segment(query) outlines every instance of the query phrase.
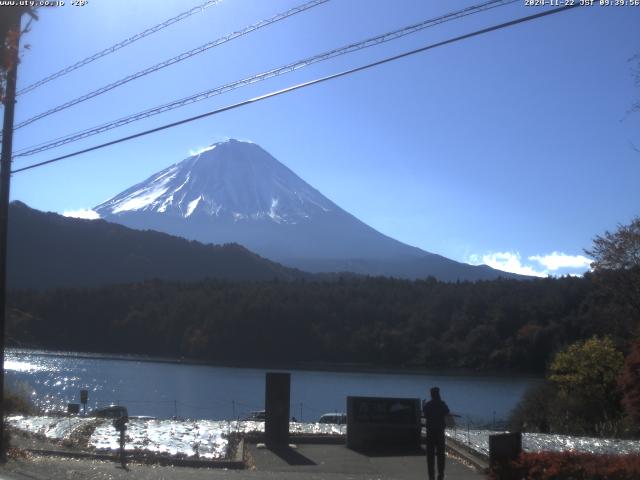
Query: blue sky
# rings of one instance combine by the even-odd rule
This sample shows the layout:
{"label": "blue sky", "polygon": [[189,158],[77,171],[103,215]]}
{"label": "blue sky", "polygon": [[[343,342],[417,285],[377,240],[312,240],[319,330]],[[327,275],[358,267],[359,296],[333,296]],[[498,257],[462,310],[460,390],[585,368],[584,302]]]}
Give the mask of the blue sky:
{"label": "blue sky", "polygon": [[[594,236],[629,221],[639,213],[640,143],[640,114],[626,114],[639,95],[629,59],[640,52],[640,7],[609,7],[580,8],[426,52],[369,70],[149,136],[13,176],[11,196],[35,208],[60,213],[90,208],[202,147],[229,137],[254,141],[337,204],[380,231],[409,244],[462,262],[483,263],[521,273],[560,274],[584,272],[587,260],[580,257]],[[331,49],[481,2],[465,1],[431,2],[422,1],[334,0],[220,46],[16,131],[14,150],[74,132]],[[289,0],[227,0],[18,98],[15,121],[20,121],[163,60],[303,3]],[[44,8],[23,41],[31,46],[22,53],[18,82],[20,88],[203,2],[92,0],[80,8],[68,1],[64,6]],[[305,81],[538,11],[520,2],[434,27],[398,40],[315,65],[59,148],[15,161],[16,168]]]}

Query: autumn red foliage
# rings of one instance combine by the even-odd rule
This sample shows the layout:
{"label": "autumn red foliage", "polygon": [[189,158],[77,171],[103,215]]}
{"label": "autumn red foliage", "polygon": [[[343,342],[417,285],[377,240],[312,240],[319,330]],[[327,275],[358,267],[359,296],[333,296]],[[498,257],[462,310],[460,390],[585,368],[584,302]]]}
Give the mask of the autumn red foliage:
{"label": "autumn red foliage", "polygon": [[4,101],[4,86],[6,79],[7,72],[14,68],[14,63],[15,51],[19,34],[17,31],[10,29],[10,25],[11,15],[2,15],[2,20],[0,20],[0,101]]}
{"label": "autumn red foliage", "polygon": [[560,453],[552,452],[543,452],[539,453],[522,453],[518,460],[505,465],[494,468],[488,477],[493,480],[507,480],[511,479],[526,480],[633,480],[640,479],[640,455],[599,455],[583,453],[565,452]]}
{"label": "autumn red foliage", "polygon": [[636,427],[640,427],[640,341],[636,340],[632,345],[631,351],[625,360],[622,373],[619,379],[619,385],[622,391],[623,396],[622,401],[623,406],[627,415],[631,421]]}
{"label": "autumn red foliage", "polygon": [[30,19],[37,19],[35,11],[32,7],[23,6],[15,7],[6,7],[0,7],[0,102],[4,102],[4,90],[8,72],[15,67],[16,50],[18,45],[18,40],[21,34],[29,30],[29,22],[22,32],[11,27],[16,15],[19,19],[23,14],[28,14]]}

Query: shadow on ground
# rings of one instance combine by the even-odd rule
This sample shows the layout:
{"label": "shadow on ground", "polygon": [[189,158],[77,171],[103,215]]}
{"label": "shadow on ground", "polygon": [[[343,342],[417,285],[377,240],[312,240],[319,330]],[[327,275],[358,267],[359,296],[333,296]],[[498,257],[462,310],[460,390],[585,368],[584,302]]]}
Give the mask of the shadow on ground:
{"label": "shadow on ground", "polygon": [[383,448],[351,449],[357,453],[369,457],[402,457],[425,456],[425,451],[420,448],[385,447]]}
{"label": "shadow on ground", "polygon": [[317,464],[307,457],[303,455],[296,450],[288,446],[269,446],[267,449],[291,466],[312,466]]}

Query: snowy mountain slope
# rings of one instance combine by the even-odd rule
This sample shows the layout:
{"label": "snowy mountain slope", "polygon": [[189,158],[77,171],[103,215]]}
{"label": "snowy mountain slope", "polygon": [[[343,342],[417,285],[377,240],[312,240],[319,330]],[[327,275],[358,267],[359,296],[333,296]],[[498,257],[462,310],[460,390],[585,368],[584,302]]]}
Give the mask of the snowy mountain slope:
{"label": "snowy mountain slope", "polygon": [[470,266],[409,246],[376,231],[336,205],[256,144],[230,140],[215,144],[201,153],[165,169],[94,208],[103,219],[139,229],[157,230],[207,243],[225,243],[236,242],[261,255],[284,264],[315,272],[346,271],[367,274],[417,278],[433,275],[444,280],[468,279],[473,280],[512,275],[483,266]]}
{"label": "snowy mountain slope", "polygon": [[134,212],[153,212],[175,217],[205,216],[230,219],[235,221],[265,219],[280,224],[295,224],[322,213],[339,208],[255,144],[231,140],[213,145],[201,153],[163,170],[141,183],[134,186],[94,209],[103,217]]}

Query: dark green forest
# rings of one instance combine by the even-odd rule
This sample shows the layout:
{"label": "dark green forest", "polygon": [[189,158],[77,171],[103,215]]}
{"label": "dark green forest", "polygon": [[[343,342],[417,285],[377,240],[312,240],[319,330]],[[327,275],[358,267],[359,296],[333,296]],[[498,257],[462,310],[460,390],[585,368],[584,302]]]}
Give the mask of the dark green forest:
{"label": "dark green forest", "polygon": [[255,254],[238,244],[208,245],[158,232],[133,230],[120,225],[100,220],[86,220],[66,217],[53,213],[45,213],[31,208],[20,202],[12,202],[10,209],[7,274],[9,287],[43,289],[59,287],[97,286],[111,284],[142,281],[155,278],[184,281],[197,281],[207,278],[221,278],[234,281],[279,279],[284,280],[308,278],[311,274],[283,266]]}
{"label": "dark green forest", "polygon": [[455,368],[543,373],[555,353],[575,341],[597,335],[609,335],[623,352],[628,350],[628,341],[637,333],[638,312],[616,298],[616,293],[599,287],[596,273],[581,278],[567,277],[525,281],[511,280],[447,283],[431,279],[412,281],[384,278],[346,278],[335,281],[292,281],[234,282],[214,279],[196,283],[157,281],[92,288],[10,292],[10,315],[7,340],[11,346],[112,353],[142,354],[200,360],[208,362],[234,362],[257,365],[271,364],[334,363],[417,368]]}

